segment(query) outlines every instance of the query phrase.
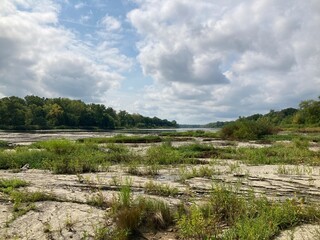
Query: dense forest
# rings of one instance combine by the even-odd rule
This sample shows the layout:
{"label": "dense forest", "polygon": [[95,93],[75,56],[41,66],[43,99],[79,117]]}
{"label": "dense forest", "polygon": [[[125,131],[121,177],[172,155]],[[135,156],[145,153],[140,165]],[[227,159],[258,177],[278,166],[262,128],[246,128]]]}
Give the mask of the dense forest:
{"label": "dense forest", "polygon": [[[268,113],[263,115],[264,114],[256,114],[246,117],[240,117],[237,121],[262,122],[267,123],[274,126],[281,127],[297,127],[312,126],[316,127],[320,126],[320,95],[318,100],[306,100],[301,102],[298,109],[292,108],[288,108],[278,111],[272,110]],[[232,123],[233,122],[216,122],[205,125],[207,127],[222,127],[225,125]]]}
{"label": "dense forest", "polygon": [[176,121],[163,120],[156,117],[145,117],[139,114],[130,114],[125,111],[115,111],[112,107],[107,107],[101,104],[87,104],[79,100],[73,100],[66,98],[44,98],[31,95],[24,98],[14,97],[16,96],[0,98],[0,129],[22,130],[45,129],[68,128],[101,129],[132,128],[177,127]]}

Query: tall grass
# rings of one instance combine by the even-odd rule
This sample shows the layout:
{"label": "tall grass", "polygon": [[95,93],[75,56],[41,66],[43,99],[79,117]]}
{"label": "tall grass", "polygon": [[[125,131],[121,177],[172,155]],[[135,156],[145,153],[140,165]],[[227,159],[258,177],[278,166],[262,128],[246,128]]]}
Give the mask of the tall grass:
{"label": "tall grass", "polygon": [[121,239],[133,239],[140,234],[140,227],[151,229],[163,229],[173,223],[173,215],[168,205],[163,202],[159,200],[149,199],[142,197],[140,197],[134,200],[130,189],[130,185],[126,184],[121,189],[117,196],[114,200],[112,204],[112,215],[116,225],[116,229],[110,234],[115,238],[121,236]]}
{"label": "tall grass", "polygon": [[177,164],[183,163],[185,162],[183,157],[180,153],[180,152],[175,149],[167,144],[163,144],[159,146],[151,146],[151,147],[147,149],[146,155],[146,159],[145,159],[147,164],[158,164],[162,165]]}
{"label": "tall grass", "polygon": [[45,169],[49,169],[56,173],[65,173],[69,174],[87,172],[92,172],[97,171],[108,163],[109,160],[107,156],[108,154],[101,150],[97,145],[91,144],[81,144],[62,139],[63,140],[54,140],[39,142],[32,145],[29,147],[18,147],[12,151],[4,151],[0,152],[0,169],[10,169],[21,168],[24,164],[29,164],[30,168]]}
{"label": "tall grass", "polygon": [[260,148],[239,148],[237,152],[237,158],[249,164],[301,164],[320,165],[320,152],[310,151],[305,143],[298,141],[297,142],[287,143],[279,143],[275,144],[270,147]]}
{"label": "tall grass", "polygon": [[[283,202],[267,200],[266,198],[259,198],[252,195],[245,198],[237,194],[233,189],[229,189],[225,187],[218,186],[213,189],[212,194],[208,202],[200,206],[194,205],[185,212],[179,215],[177,220],[178,234],[184,239],[237,239],[242,240],[271,239],[284,230],[298,225],[304,223],[319,221],[320,219],[319,207],[312,205],[304,205],[294,200],[287,200]],[[223,227],[226,230],[222,231]]]}

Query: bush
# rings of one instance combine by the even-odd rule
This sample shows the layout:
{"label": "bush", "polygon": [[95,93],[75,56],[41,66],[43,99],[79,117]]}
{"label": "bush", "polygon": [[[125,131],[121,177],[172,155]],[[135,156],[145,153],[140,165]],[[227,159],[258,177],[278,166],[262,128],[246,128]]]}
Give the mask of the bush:
{"label": "bush", "polygon": [[265,121],[257,121],[242,119],[240,119],[236,121],[226,125],[222,129],[220,133],[221,137],[225,139],[238,140],[253,140],[260,139],[264,136],[266,135],[270,135],[276,132],[275,128]]}
{"label": "bush", "polygon": [[9,143],[6,141],[0,140],[0,148],[8,148],[9,147]]}

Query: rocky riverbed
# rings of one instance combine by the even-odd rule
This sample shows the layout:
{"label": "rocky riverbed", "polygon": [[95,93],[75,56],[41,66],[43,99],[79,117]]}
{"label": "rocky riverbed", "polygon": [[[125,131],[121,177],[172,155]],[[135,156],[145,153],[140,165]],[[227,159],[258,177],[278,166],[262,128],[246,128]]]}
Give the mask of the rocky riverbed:
{"label": "rocky riverbed", "polygon": [[[199,164],[170,165],[161,167],[158,173],[154,176],[133,173],[128,170],[128,166],[121,164],[112,165],[105,171],[94,173],[85,173],[74,175],[54,174],[47,170],[27,169],[20,171],[0,170],[0,179],[21,179],[26,181],[30,184],[21,190],[31,192],[43,192],[55,197],[51,200],[35,202],[31,210],[18,217],[14,218],[14,205],[6,195],[0,192],[0,239],[95,239],[101,225],[113,227],[112,218],[108,218],[107,213],[111,211],[110,206],[94,206],[93,200],[101,199],[107,203],[112,202],[123,184],[129,184],[134,198],[144,196],[163,200],[171,206],[176,206],[181,203],[201,202],[209,196],[212,189],[215,185],[221,184],[229,186],[240,194],[245,195],[253,194],[275,200],[298,199],[296,201],[320,203],[320,166],[292,165],[250,165],[234,159],[201,158]],[[320,226],[316,224],[306,224],[292,229],[283,231],[276,239],[319,239]],[[141,239],[177,239],[174,226],[163,231],[153,232],[142,232]],[[218,148],[222,148],[229,144],[220,140],[203,141],[200,137],[191,141],[214,145]],[[164,196],[147,188],[150,183],[159,186],[166,186],[170,191]],[[151,144],[127,144],[132,150],[143,154]],[[269,145],[250,142],[242,143],[234,142],[232,147],[247,146],[259,148],[267,147]],[[24,140],[14,144],[26,144],[40,138],[35,136],[22,138],[17,134],[16,139],[20,138]],[[177,146],[190,143],[190,141],[179,141],[171,143]],[[83,133],[72,134],[71,139],[81,138],[85,135]],[[143,173],[146,166],[141,165],[136,168],[139,173]],[[311,145],[314,151],[319,151],[319,145]],[[48,139],[56,136],[46,136],[41,135],[40,139]],[[199,174],[206,171],[212,174]]]}

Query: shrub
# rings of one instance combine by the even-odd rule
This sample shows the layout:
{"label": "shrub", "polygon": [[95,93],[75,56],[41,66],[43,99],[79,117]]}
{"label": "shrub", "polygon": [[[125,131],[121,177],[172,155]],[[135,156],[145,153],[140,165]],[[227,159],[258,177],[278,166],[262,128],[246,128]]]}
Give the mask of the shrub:
{"label": "shrub", "polygon": [[236,121],[228,124],[224,126],[221,130],[220,134],[222,138],[226,139],[237,140],[250,140],[261,139],[263,136],[268,135],[275,133],[275,129],[268,123],[265,121],[257,121],[242,119],[240,119]]}
{"label": "shrub", "polygon": [[6,141],[0,140],[0,148],[8,148],[9,147],[9,143]]}

